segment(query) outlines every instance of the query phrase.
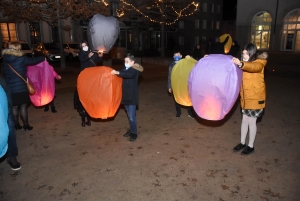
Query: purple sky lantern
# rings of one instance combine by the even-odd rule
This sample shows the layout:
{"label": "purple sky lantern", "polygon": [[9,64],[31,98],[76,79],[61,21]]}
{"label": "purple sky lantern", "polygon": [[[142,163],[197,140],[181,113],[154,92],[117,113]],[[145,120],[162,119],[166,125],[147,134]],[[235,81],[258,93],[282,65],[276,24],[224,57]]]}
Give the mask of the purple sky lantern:
{"label": "purple sky lantern", "polygon": [[218,54],[213,54],[199,60],[191,72],[189,76],[188,82],[189,92],[194,109],[198,116],[205,119],[210,120],[220,120],[224,118],[226,114],[230,111],[236,101],[238,97],[242,79],[242,71],[231,61],[233,56]]}

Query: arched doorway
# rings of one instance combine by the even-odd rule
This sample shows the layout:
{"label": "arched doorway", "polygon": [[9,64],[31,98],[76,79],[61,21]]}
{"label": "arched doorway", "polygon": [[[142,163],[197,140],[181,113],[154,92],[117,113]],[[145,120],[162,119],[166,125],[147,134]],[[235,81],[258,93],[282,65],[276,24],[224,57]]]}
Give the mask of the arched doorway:
{"label": "arched doorway", "polygon": [[251,37],[252,43],[254,43],[257,47],[259,49],[269,49],[270,38],[271,26],[272,19],[269,13],[264,11],[257,13],[254,17],[252,21],[252,28]]}
{"label": "arched doorway", "polygon": [[283,32],[282,41],[281,50],[290,51],[300,51],[300,9],[296,9],[287,14],[284,20]]}

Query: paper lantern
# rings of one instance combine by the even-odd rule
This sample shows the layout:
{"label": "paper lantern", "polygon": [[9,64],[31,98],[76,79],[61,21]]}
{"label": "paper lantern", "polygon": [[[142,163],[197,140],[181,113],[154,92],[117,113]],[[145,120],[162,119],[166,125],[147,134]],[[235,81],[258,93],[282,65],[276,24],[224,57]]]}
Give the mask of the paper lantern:
{"label": "paper lantern", "polygon": [[87,30],[88,41],[91,48],[94,52],[96,50],[102,52],[109,52],[109,51],[114,44],[119,35],[119,22],[116,18],[111,16],[107,17],[104,16],[100,14],[95,14],[89,22]]}
{"label": "paper lantern", "polygon": [[228,34],[223,34],[223,35],[219,37],[220,41],[220,42],[224,42],[227,36],[229,36],[229,38],[227,42],[224,47],[224,52],[227,53],[229,52],[232,46],[232,39],[230,35]]}
{"label": "paper lantern", "polygon": [[188,78],[191,71],[197,62],[198,61],[192,58],[184,58],[186,59],[181,59],[173,68],[171,74],[171,79],[172,91],[174,95],[175,99],[177,103],[186,106],[192,106],[192,103],[189,95],[188,86]]}
{"label": "paper lantern", "polygon": [[77,81],[77,87],[79,98],[83,106],[88,113],[91,117],[96,118],[106,119],[114,116],[117,110],[120,105],[122,97],[122,78],[111,74],[112,68],[104,66],[97,66],[84,69],[79,75]]}
{"label": "paper lantern", "polygon": [[1,85],[0,87],[0,157],[2,157],[6,153],[8,146],[8,137],[9,133],[8,122],[8,108],[7,97],[5,92]]}
{"label": "paper lantern", "polygon": [[192,101],[193,107],[198,116],[205,119],[210,120],[219,120],[223,119],[226,114],[230,111],[236,101],[239,94],[242,78],[242,71],[231,61],[233,56],[218,54],[213,54],[199,60],[198,62],[192,70],[189,76],[188,82],[189,92]]}
{"label": "paper lantern", "polygon": [[27,69],[27,76],[29,80],[34,86],[36,92],[34,95],[30,95],[31,102],[36,106],[41,106],[45,105],[49,103],[53,100],[55,93],[55,83],[52,66],[51,67],[47,61],[45,61],[33,66],[28,66]]}

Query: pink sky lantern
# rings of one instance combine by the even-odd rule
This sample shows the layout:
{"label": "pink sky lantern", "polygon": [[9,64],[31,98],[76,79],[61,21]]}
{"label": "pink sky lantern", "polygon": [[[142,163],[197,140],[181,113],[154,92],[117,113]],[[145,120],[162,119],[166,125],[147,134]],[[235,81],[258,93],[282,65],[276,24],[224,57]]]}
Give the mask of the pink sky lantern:
{"label": "pink sky lantern", "polygon": [[225,116],[231,109],[235,103],[238,97],[242,79],[242,71],[231,61],[233,56],[218,54],[213,54],[199,60],[198,62],[192,70],[189,76],[188,82],[189,88],[189,93],[192,101],[193,107],[198,116],[205,119],[210,120],[222,120]]}
{"label": "pink sky lantern", "polygon": [[49,103],[53,100],[55,93],[55,73],[52,66],[51,67],[47,61],[45,61],[33,66],[28,66],[27,69],[27,74],[29,81],[33,84],[36,91],[35,95],[30,95],[31,102],[36,106],[41,106],[45,105]]}
{"label": "pink sky lantern", "polygon": [[79,98],[83,106],[88,113],[91,117],[96,118],[106,119],[114,116],[120,105],[122,96],[122,78],[115,76],[111,74],[112,68],[104,66],[97,66],[84,69],[79,75],[77,81],[77,87]]}

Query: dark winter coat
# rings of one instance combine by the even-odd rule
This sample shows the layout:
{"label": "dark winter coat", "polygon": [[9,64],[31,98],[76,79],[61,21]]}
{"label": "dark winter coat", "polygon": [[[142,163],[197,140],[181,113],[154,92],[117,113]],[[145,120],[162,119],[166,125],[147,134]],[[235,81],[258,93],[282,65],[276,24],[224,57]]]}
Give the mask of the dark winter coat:
{"label": "dark winter coat", "polygon": [[23,52],[12,49],[4,49],[2,53],[3,64],[3,68],[5,77],[5,79],[10,89],[11,93],[27,92],[28,91],[26,83],[13,71],[12,70],[8,65],[9,63],[26,81],[27,77],[26,75],[27,71],[27,66],[37,64],[46,59],[42,56],[38,57],[30,57],[24,56]]}
{"label": "dark winter coat", "polygon": [[232,57],[240,58],[241,57],[241,53],[240,46],[238,45],[233,45],[230,50],[228,54],[234,56]]}
{"label": "dark winter coat", "polygon": [[80,51],[79,56],[78,55],[80,62],[80,69],[81,71],[85,69],[85,68],[92,67],[93,67],[97,65],[97,62],[101,62],[102,61],[102,57],[98,57],[100,56],[96,53],[94,53],[94,54],[90,59],[88,56],[90,52],[91,51],[82,51],[84,50]]}
{"label": "dark winter coat", "polygon": [[192,56],[194,59],[198,60],[202,58],[202,52],[200,47],[198,50],[197,46],[196,48],[194,48]]}
{"label": "dark winter coat", "polygon": [[229,40],[229,36],[227,36],[225,40],[222,42],[215,42],[212,47],[212,54],[224,54],[224,47],[225,45],[228,41]]}
{"label": "dark winter coat", "polygon": [[128,105],[138,105],[138,78],[140,74],[143,70],[143,67],[140,65],[136,63],[133,66],[127,69],[125,68],[120,71],[118,76],[123,78],[122,87],[122,99],[121,104]]}

